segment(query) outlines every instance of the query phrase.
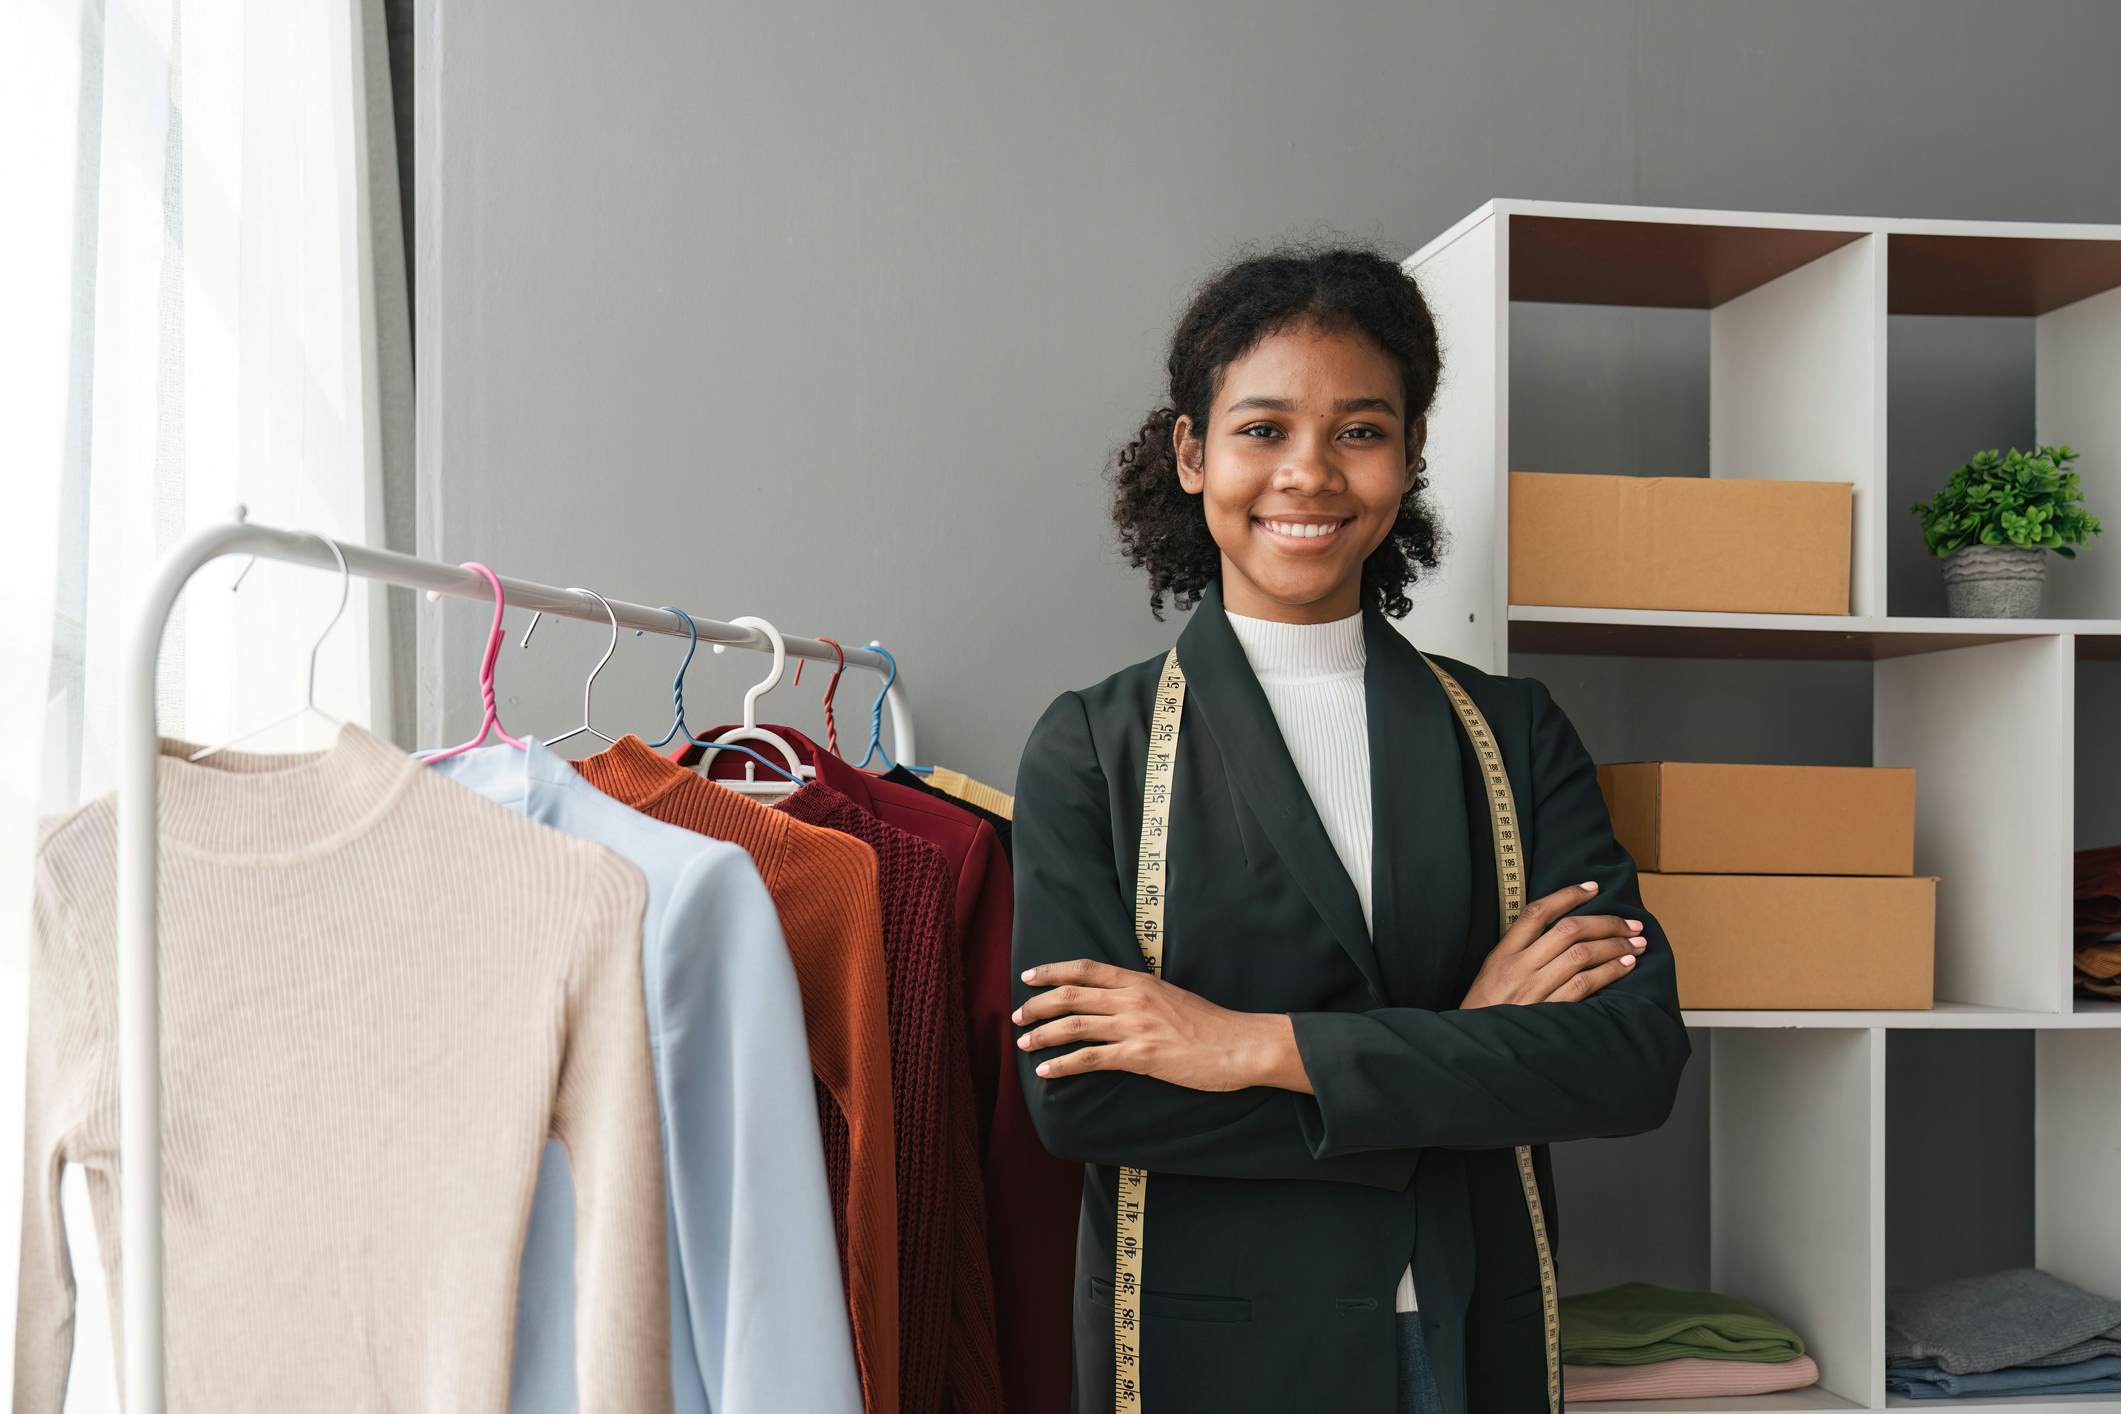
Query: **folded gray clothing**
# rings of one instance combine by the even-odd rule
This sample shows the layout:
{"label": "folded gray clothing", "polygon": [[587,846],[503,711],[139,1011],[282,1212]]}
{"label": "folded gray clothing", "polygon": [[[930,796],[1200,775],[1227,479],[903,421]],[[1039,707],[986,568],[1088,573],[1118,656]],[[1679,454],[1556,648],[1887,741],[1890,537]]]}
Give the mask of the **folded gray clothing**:
{"label": "folded gray clothing", "polygon": [[1946,1282],[1918,1290],[1894,1290],[1887,1292],[1886,1358],[1895,1365],[1928,1361],[1952,1375],[1980,1374],[2015,1366],[2063,1365],[2098,1356],[2121,1354],[2121,1300],[2095,1295],[2036,1268],[2014,1268]]}

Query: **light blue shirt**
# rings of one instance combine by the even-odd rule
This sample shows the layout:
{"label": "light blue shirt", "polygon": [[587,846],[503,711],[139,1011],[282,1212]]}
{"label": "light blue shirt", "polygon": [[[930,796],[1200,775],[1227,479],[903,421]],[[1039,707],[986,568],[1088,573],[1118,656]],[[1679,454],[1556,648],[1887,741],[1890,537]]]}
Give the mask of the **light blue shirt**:
{"label": "light blue shirt", "polygon": [[[745,850],[647,817],[596,790],[556,753],[534,741],[527,752],[496,744],[436,764],[435,769],[502,806],[573,836],[602,844],[636,865],[647,879],[643,971],[665,1164],[672,1382],[678,1414],[861,1414],[860,1389],[832,1219],[797,979],[773,903]],[[575,1409],[575,1193],[563,1146],[553,1141],[545,1150],[526,1238],[519,1287],[511,1402],[512,1414],[572,1414]]]}

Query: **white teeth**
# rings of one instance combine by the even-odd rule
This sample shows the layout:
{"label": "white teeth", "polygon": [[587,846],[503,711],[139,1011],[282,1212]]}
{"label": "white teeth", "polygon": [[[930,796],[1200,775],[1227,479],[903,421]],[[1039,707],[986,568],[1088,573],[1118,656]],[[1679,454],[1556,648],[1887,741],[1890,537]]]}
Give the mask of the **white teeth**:
{"label": "white teeth", "polygon": [[1278,533],[1297,538],[1316,538],[1333,532],[1340,528],[1339,523],[1294,523],[1266,520],[1261,523]]}

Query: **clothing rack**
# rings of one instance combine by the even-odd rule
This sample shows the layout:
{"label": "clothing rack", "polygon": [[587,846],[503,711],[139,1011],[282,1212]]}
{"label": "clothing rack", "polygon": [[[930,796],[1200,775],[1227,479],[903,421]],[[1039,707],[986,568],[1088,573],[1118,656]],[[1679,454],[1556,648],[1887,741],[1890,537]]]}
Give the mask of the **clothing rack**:
{"label": "clothing rack", "polygon": [[[164,1407],[164,1370],[159,969],[157,922],[159,729],[156,692],[159,652],[168,618],[185,586],[202,567],[223,556],[246,555],[337,572],[339,563],[319,535],[235,521],[200,530],[159,563],[126,645],[117,782],[118,1014],[124,1396],[127,1414],[160,1414]],[[673,612],[501,576],[508,606],[676,637],[689,637],[687,626]],[[492,590],[474,570],[349,543],[339,544],[347,573],[370,581],[491,603]],[[903,761],[919,760],[902,676],[884,654],[872,648],[846,648],[843,661],[884,675],[896,757]],[[699,642],[769,652],[773,646],[764,631],[695,616]],[[843,651],[817,639],[783,636],[786,655],[830,663],[840,662]]]}

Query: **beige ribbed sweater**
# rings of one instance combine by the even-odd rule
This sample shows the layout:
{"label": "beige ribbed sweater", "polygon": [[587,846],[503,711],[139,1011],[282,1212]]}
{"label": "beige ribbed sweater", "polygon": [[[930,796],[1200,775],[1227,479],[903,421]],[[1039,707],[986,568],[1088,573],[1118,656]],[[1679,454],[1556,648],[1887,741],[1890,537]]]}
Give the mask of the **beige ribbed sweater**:
{"label": "beige ribbed sweater", "polygon": [[[662,1176],[640,965],[645,883],[630,862],[490,804],[359,728],[345,727],[331,750],[297,757],[224,752],[194,766],[169,742],[162,762],[161,947],[163,1028],[166,1369],[172,1411],[302,1410],[500,1411],[506,1409],[519,1253],[547,1135],[568,1144],[576,1185],[580,1408],[628,1412],[670,1408]],[[57,1193],[62,1163],[85,1169],[114,1306],[119,1292],[113,804],[104,798],[50,828],[37,858],[15,1410],[60,1410],[70,1358],[74,1288]]]}

